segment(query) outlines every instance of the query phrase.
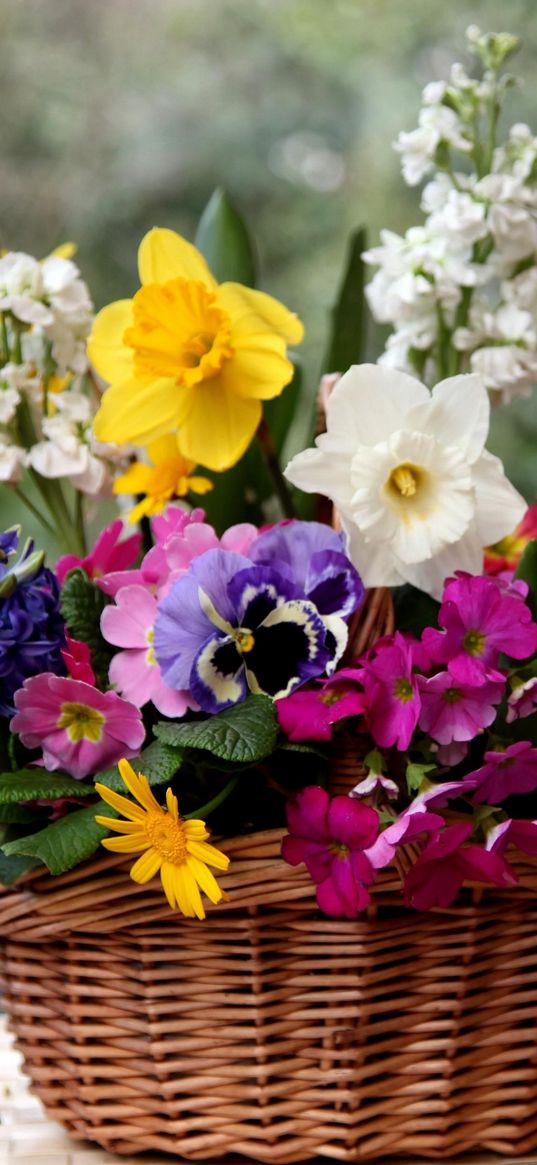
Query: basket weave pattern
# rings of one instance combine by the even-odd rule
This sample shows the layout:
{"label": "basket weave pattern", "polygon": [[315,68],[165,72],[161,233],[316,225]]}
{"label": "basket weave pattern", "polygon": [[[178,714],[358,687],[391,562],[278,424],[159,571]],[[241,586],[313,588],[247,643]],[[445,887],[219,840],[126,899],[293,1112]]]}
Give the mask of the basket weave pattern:
{"label": "basket weave pattern", "polygon": [[[291,868],[280,859],[281,831],[274,830],[224,841],[233,863],[221,882],[230,895],[204,926],[171,913],[156,882],[140,887],[127,877],[131,858],[108,854],[58,878],[36,873],[0,895],[1,968],[7,1012],[36,1091],[50,1114],[71,1132],[122,1154],[154,1149],[197,1161],[235,1152],[255,1160],[289,1163],[318,1155],[347,1162],[397,1155],[445,1158],[480,1148],[514,1156],[537,1149],[537,862],[519,856],[515,863],[522,885],[510,891],[467,889],[453,908],[420,916],[402,907],[398,870],[382,870],[367,914],[352,922],[321,918],[315,906],[314,888],[303,867]],[[386,592],[372,594],[352,642],[360,650],[393,625]],[[358,779],[356,755],[335,751],[333,790],[343,792]]]}

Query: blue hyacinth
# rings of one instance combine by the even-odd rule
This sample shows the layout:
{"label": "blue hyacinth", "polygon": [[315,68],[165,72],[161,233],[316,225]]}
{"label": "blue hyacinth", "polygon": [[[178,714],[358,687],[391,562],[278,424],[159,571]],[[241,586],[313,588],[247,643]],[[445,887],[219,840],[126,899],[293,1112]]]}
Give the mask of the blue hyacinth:
{"label": "blue hyacinth", "polygon": [[17,557],[20,529],[15,527],[0,534],[0,715],[11,716],[14,712],[13,695],[30,676],[49,671],[59,674],[66,674],[61,651],[65,644],[65,627],[60,611],[60,588],[54,573],[44,566],[44,553],[34,550],[33,542],[28,540]]}

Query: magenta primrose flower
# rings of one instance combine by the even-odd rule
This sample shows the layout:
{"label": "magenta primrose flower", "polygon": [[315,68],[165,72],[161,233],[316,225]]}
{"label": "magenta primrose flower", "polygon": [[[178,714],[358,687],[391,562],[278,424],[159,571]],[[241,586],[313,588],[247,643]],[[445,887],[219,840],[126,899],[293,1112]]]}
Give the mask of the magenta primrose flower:
{"label": "magenta primrose flower", "polygon": [[537,648],[537,626],[532,619],[531,612],[524,599],[528,589],[522,582],[509,586],[498,578],[474,576],[458,571],[445,585],[438,621],[443,631],[428,627],[423,632],[422,641],[432,660],[446,665],[456,681],[465,684],[480,684],[486,679],[501,681],[503,675],[497,669],[500,652],[507,652],[513,658],[524,659],[533,655]]}
{"label": "magenta primrose flower", "polygon": [[497,805],[513,794],[531,793],[537,789],[537,749],[528,741],[520,741],[510,745],[503,751],[485,751],[485,765],[464,777],[465,786],[473,782],[473,800],[478,803]]}
{"label": "magenta primrose flower", "polygon": [[502,856],[486,850],[475,844],[465,845],[473,830],[473,824],[453,824],[432,837],[408,873],[405,882],[404,891],[406,903],[418,910],[428,910],[435,907],[446,908],[451,905],[465,881],[513,887],[517,882],[516,875]]}
{"label": "magenta primrose flower", "polygon": [[486,850],[503,855],[510,844],[514,846],[521,851],[533,856],[537,855],[537,821],[521,819],[508,819],[499,823],[488,832],[486,840]]}
{"label": "magenta primrose flower", "polygon": [[75,639],[66,632],[66,649],[62,649],[61,653],[69,675],[73,678],[77,679],[89,684],[95,684],[95,676],[91,662],[91,653],[88,645],[84,642]]}
{"label": "magenta primrose flower", "polygon": [[418,643],[396,631],[394,636],[378,642],[372,652],[361,661],[361,680],[365,694],[365,713],[369,729],[376,744],[382,747],[394,746],[403,751],[408,748],[420,714],[421,702],[417,678],[413,670],[421,650]]}
{"label": "magenta primrose flower", "polygon": [[124,649],[116,653],[112,659],[109,671],[110,682],[122,696],[137,707],[142,707],[151,701],[162,714],[169,717],[182,717],[189,708],[197,710],[197,705],[188,691],[173,690],[164,683],[153,647],[154,632],[153,628],[157,612],[157,598],[141,585],[124,586],[115,595],[115,604],[105,607],[101,616],[101,631],[107,642]]}
{"label": "magenta primrose flower", "polygon": [[508,724],[516,720],[533,714],[537,709],[537,676],[534,676],[515,687],[508,697],[508,705],[506,719]]}
{"label": "magenta primrose flower", "polygon": [[418,676],[418,684],[422,704],[419,719],[419,727],[441,745],[473,740],[482,730],[494,721],[498,705],[503,697],[505,682],[486,681],[478,685],[458,682],[449,671],[442,671],[429,678]]}
{"label": "magenta primrose flower", "polygon": [[334,673],[329,679],[317,682],[311,686],[305,686],[290,695],[275,702],[278,719],[281,728],[290,741],[297,742],[308,740],[329,741],[332,737],[332,728],[334,724],[343,719],[360,714],[364,710],[365,704],[364,694],[358,685],[361,673],[355,669],[347,668]]}
{"label": "magenta primrose flower", "polygon": [[56,576],[62,584],[67,574],[71,569],[80,568],[91,578],[96,580],[112,571],[125,570],[135,562],[140,550],[141,542],[141,533],[135,533],[124,539],[120,539],[124,528],[121,519],[116,519],[101,532],[89,554],[82,558],[72,554],[64,556],[58,560],[55,569]]}
{"label": "magenta primrose flower", "polygon": [[405,811],[381,833],[374,844],[368,851],[368,858],[377,869],[389,865],[393,860],[399,846],[404,846],[417,837],[424,834],[430,834],[442,828],[445,823],[443,818],[438,814],[426,811],[421,812],[417,811],[412,813]]}
{"label": "magenta primrose flower", "polygon": [[43,673],[27,680],[15,695],[16,713],[10,723],[11,732],[19,734],[22,744],[29,749],[43,748],[43,763],[48,770],[63,769],[72,776],[79,779],[114,765],[122,757],[136,756],[146,736],[139,710],[112,691],[102,693],[93,686],[78,680],[56,676],[52,673]]}
{"label": "magenta primrose flower", "polygon": [[317,786],[307,786],[287,806],[288,834],[282,841],[282,857],[291,865],[305,864],[317,888],[317,903],[323,912],[333,917],[355,918],[370,902],[369,887],[375,880],[375,869],[367,855],[367,849],[374,844],[378,834],[379,818],[375,810],[347,796],[330,797],[325,790]]}

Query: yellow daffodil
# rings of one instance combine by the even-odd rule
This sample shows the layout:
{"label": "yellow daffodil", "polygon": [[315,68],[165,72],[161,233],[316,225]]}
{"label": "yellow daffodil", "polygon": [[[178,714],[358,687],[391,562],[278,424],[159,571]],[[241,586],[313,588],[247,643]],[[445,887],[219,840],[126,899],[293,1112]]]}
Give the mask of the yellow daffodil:
{"label": "yellow daffodil", "polygon": [[135,524],[142,516],[150,516],[160,513],[172,498],[183,497],[189,493],[204,494],[213,489],[213,483],[203,476],[193,475],[194,463],[186,459],[179,453],[176,440],[172,434],[150,443],[147,451],[152,465],[136,462],[130,465],[126,472],[115,480],[113,488],[115,494],[143,494],[147,495],[130,511],[129,521]]}
{"label": "yellow daffodil", "polygon": [[89,355],[97,372],[109,383],[93,426],[98,441],[147,445],[153,439],[175,431],[180,452],[193,462],[221,472],[237,462],[248,446],[262,417],[262,400],[277,397],[293,377],[293,367],[286,355],[287,345],[300,343],[304,331],[298,318],[271,296],[231,282],[218,285],[199,250],[171,230],[155,228],[144,237],[139,249],[139,273],[142,286],[132,299],[114,302],[97,314],[89,344]]}
{"label": "yellow daffodil", "polygon": [[166,897],[171,908],[177,908],[187,917],[206,918],[200,892],[200,888],[215,905],[225,897],[208,866],[224,872],[229,867],[229,858],[205,840],[210,836],[203,820],[184,820],[179,816],[177,799],[169,787],[166,793],[167,810],[160,806],[153,795],[147,778],[142,774],[136,774],[127,760],[123,759],[118,764],[120,774],[127,788],[138,804],[99,783],[95,786],[102,799],[115,809],[124,814],[125,820],[96,815],[96,822],[123,835],[117,838],[105,838],[101,844],[112,852],[141,854],[130,870],[130,876],[135,882],[143,884],[149,881],[159,872]]}

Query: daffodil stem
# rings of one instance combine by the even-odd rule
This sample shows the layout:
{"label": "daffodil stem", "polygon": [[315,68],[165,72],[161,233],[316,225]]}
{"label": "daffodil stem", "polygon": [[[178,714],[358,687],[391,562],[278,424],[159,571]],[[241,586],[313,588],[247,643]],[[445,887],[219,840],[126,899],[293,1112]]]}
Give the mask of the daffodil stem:
{"label": "daffodil stem", "polygon": [[285,517],[290,518],[297,517],[290,491],[281,469],[276,448],[266,420],[263,418],[257,430],[257,435],[274,487],[275,493],[279,501]]}
{"label": "daffodil stem", "polygon": [[217,795],[204,805],[198,809],[188,814],[184,814],[184,820],[197,819],[204,819],[208,816],[226,800],[237,784],[240,776],[237,774],[231,778],[221,791]]}

